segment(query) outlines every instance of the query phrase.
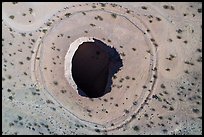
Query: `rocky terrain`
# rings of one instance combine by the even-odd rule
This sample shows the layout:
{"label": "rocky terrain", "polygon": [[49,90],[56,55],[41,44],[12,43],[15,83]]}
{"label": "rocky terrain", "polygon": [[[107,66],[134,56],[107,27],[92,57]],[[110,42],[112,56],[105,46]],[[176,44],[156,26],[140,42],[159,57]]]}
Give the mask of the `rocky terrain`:
{"label": "rocky terrain", "polygon": [[[180,134],[184,135],[193,134],[202,134],[202,14],[202,3],[194,2],[190,3],[186,2],[175,2],[177,3],[165,2],[145,3],[139,2],[93,3],[89,2],[85,3],[46,3],[2,2],[2,134],[24,134],[28,135],[67,134],[81,135],[86,134],[118,134],[122,135],[129,134],[133,135],[142,134]],[[101,58],[103,52],[97,52],[92,58],[100,54],[96,63],[82,58],[77,58],[83,61],[83,65],[77,60],[78,65],[84,66],[87,73],[83,73],[87,78],[89,85],[93,80],[94,85],[100,85],[101,80],[91,79],[97,76],[101,79],[107,79],[107,71],[109,72],[108,83],[110,83],[110,91],[99,97],[93,98],[80,95],[76,84],[72,78],[71,64],[73,63],[73,56],[78,47],[72,48],[71,44],[81,37],[94,38],[100,40],[111,48],[116,50],[123,62],[113,76],[109,75],[112,69],[117,62],[117,58],[113,52],[108,53],[109,57],[104,54],[103,63],[94,66]],[[112,64],[109,64],[109,70],[98,73],[100,68],[108,62],[108,58],[112,60]],[[92,73],[87,69],[86,62],[92,70]],[[82,55],[89,58],[87,55],[92,53]],[[75,75],[79,74],[76,70]],[[79,68],[81,73],[83,69]],[[102,86],[104,89],[104,82]]]}

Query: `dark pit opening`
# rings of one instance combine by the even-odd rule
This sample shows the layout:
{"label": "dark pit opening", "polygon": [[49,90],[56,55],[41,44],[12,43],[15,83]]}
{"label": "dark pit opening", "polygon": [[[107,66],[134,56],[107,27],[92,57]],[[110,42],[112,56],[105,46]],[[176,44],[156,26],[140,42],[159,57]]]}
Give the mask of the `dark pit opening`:
{"label": "dark pit opening", "polygon": [[94,38],[94,42],[83,42],[78,48],[74,54],[72,61],[72,76],[77,86],[78,92],[81,96],[85,96],[91,98],[97,98],[102,96],[111,91],[112,80],[112,76],[123,66],[122,61],[119,54],[118,53],[115,48],[112,48],[101,41]]}

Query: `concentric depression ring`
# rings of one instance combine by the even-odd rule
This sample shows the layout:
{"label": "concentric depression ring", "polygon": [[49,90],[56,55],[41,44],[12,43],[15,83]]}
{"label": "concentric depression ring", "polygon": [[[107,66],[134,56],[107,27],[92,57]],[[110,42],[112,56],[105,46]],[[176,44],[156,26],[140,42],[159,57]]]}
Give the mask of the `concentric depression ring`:
{"label": "concentric depression ring", "polygon": [[[137,115],[136,114],[141,110],[152,94],[157,74],[157,47],[150,40],[152,37],[150,32],[146,32],[147,28],[145,24],[139,18],[139,16],[134,14],[134,12],[127,12],[127,9],[115,4],[100,4],[90,4],[78,5],[70,8],[66,7],[53,16],[44,26],[40,28],[42,34],[39,38],[35,47],[35,53],[32,58],[32,76],[34,81],[41,87],[43,92],[50,95],[70,113],[82,121],[95,125],[102,126],[101,130],[113,130],[120,127],[124,124],[131,121],[132,117]],[[64,58],[71,43],[78,38],[83,37],[94,37],[115,48],[120,54],[123,61],[123,68],[117,73],[113,79],[112,91],[101,98],[91,99],[79,96],[67,81],[64,75]]]}

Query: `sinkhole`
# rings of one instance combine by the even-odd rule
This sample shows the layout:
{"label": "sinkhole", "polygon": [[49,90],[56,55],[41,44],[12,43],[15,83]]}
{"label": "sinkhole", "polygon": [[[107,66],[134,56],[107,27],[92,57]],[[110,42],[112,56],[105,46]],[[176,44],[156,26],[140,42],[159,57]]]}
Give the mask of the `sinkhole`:
{"label": "sinkhole", "polygon": [[102,96],[111,91],[112,79],[113,75],[119,71],[122,66],[122,59],[121,59],[119,54],[114,47],[112,47],[106,44],[100,40],[93,38],[92,41],[85,41],[78,45],[78,47],[73,55],[71,62],[71,71],[72,77],[77,87],[78,93],[79,95],[84,96],[91,98],[97,98]]}

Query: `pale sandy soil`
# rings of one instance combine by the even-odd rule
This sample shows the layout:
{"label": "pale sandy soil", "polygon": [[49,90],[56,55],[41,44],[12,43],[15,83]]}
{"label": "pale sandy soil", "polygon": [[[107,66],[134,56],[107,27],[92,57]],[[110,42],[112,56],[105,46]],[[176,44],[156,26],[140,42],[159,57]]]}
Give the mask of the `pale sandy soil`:
{"label": "pale sandy soil", "polygon": [[[202,24],[202,3],[196,3],[113,3],[9,3],[3,2],[2,7],[2,122],[2,134],[202,134]],[[110,93],[104,95],[103,97],[91,99],[78,95],[73,85],[70,85],[65,76],[65,57],[71,43],[81,37],[93,37],[99,39],[110,46],[115,48],[120,54],[123,62],[123,66],[113,79],[112,89]]]}

